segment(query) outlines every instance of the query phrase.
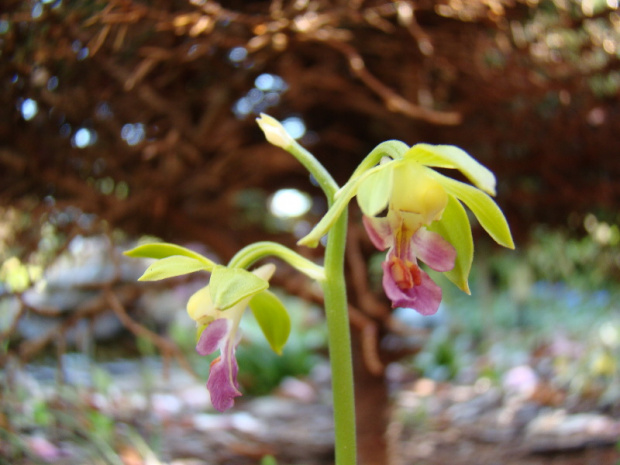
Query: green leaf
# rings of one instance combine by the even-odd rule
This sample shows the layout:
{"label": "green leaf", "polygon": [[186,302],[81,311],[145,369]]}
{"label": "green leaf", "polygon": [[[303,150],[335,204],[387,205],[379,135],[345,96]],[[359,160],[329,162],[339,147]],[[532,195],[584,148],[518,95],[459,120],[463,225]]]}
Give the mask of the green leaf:
{"label": "green leaf", "polygon": [[454,268],[444,274],[447,278],[463,291],[470,295],[470,290],[468,284],[468,277],[470,272],[473,259],[473,252],[474,248],[471,227],[466,211],[458,200],[451,195],[448,198],[448,203],[443,213],[440,221],[435,221],[427,228],[439,234],[454,247],[457,253]]}
{"label": "green leaf", "polygon": [[132,257],[161,259],[173,256],[182,256],[192,258],[201,262],[208,267],[204,269],[211,270],[215,265],[215,263],[202,255],[192,251],[184,247],[178,245],[167,243],[151,243],[138,246],[135,248],[124,252],[124,255]]}
{"label": "green leaf", "polygon": [[155,281],[191,273],[203,270],[208,272],[209,268],[205,263],[194,258],[183,256],[170,256],[157,261],[150,266],[139,279],[139,281]]}
{"label": "green leaf", "polygon": [[395,162],[388,162],[391,166],[378,170],[367,176],[360,183],[357,194],[357,199],[363,213],[367,216],[375,216],[386,208],[388,204],[393,184],[393,167]]}
{"label": "green leaf", "polygon": [[447,145],[415,144],[405,155],[405,158],[410,158],[422,164],[433,167],[456,169],[460,171],[476,186],[491,195],[495,195],[496,180],[493,173],[463,150],[455,146]]}
{"label": "green leaf", "polygon": [[209,285],[211,298],[215,307],[220,310],[225,310],[230,308],[237,304],[241,301],[268,288],[269,284],[267,280],[263,279],[255,274],[241,268],[232,268],[219,265],[216,266],[213,270]]}
{"label": "green leaf", "polygon": [[253,297],[250,302],[249,305],[262,331],[271,347],[279,356],[288,339],[291,328],[291,323],[289,315],[281,301],[272,293],[268,291],[263,291]]}
{"label": "green leaf", "polygon": [[453,195],[460,200],[473,212],[480,224],[497,243],[507,248],[514,249],[514,243],[506,220],[501,210],[493,200],[487,194],[472,186],[452,179],[433,171],[433,175],[441,183],[449,194]]}

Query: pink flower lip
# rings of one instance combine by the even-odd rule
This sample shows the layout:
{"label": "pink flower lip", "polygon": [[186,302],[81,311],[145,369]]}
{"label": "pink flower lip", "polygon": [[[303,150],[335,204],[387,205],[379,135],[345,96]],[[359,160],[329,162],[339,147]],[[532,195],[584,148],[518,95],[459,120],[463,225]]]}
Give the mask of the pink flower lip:
{"label": "pink flower lip", "polygon": [[382,265],[384,273],[383,278],[383,285],[386,295],[392,302],[392,307],[401,307],[412,308],[424,315],[432,315],[438,310],[442,296],[441,288],[418,266],[418,259],[436,271],[443,272],[451,270],[454,266],[456,255],[456,249],[436,232],[428,231],[425,227],[421,227],[414,232],[408,230],[405,222],[400,220],[398,213],[391,212],[386,218],[377,218],[363,217],[363,223],[373,244],[380,250],[389,249],[385,260]]}
{"label": "pink flower lip", "polygon": [[207,385],[214,408],[221,412],[233,407],[235,397],[241,396],[237,380],[238,366],[235,356],[235,342],[231,333],[232,322],[224,317],[214,321],[208,325],[202,333],[196,346],[197,352],[201,355],[208,355],[219,348],[221,355],[212,361]]}

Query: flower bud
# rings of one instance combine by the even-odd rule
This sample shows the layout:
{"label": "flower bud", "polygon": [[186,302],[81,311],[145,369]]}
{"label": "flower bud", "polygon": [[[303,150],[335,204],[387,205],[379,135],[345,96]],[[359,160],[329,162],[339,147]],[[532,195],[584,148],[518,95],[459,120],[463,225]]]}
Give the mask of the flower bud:
{"label": "flower bud", "polygon": [[287,132],[280,122],[271,116],[261,113],[260,117],[256,120],[262,131],[263,131],[268,142],[284,149],[294,144],[294,140]]}

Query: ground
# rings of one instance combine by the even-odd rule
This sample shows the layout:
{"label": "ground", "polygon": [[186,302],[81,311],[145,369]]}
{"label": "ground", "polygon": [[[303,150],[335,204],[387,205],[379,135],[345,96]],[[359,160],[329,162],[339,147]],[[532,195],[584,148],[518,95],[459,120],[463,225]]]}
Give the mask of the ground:
{"label": "ground", "polygon": [[[215,412],[210,405],[203,380],[198,380],[172,364],[167,371],[159,359],[155,358],[92,365],[84,356],[68,354],[65,361],[65,386],[58,387],[56,370],[46,366],[9,367],[3,372],[5,427],[8,440],[0,448],[0,463],[22,464],[51,463],[66,465],[109,463],[120,465],[247,465],[265,463],[265,456],[275,456],[279,465],[329,465],[333,463],[333,434],[327,365],[321,364],[305,379],[288,378],[272,395],[253,398],[246,396],[240,399],[234,409],[225,413]],[[538,386],[499,386],[482,380],[468,386],[434,382],[425,378],[394,383],[392,420],[388,432],[394,464],[443,465],[618,465],[620,457],[616,444],[620,435],[620,423],[613,415],[594,410],[588,412],[568,398],[563,398],[563,404],[544,403]]]}

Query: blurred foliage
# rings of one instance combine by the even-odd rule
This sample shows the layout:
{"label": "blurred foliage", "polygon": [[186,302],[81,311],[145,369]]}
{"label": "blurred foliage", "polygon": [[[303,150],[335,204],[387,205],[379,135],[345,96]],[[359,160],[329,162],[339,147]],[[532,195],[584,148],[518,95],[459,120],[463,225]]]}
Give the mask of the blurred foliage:
{"label": "blurred foliage", "polygon": [[531,241],[531,245],[527,251],[527,261],[530,265],[534,274],[537,278],[555,282],[561,281],[571,285],[586,289],[594,289],[617,285],[620,274],[620,231],[618,225],[596,220],[595,215],[586,215],[585,224],[587,235],[580,238],[574,236],[563,230],[552,230],[542,227],[535,229]]}
{"label": "blurred foliage", "polygon": [[[516,366],[528,364],[548,383],[575,399],[584,399],[603,409],[616,409],[620,383],[620,317],[618,303],[620,291],[614,277],[618,274],[617,253],[617,226],[589,215],[580,228],[581,236],[555,229],[539,228],[528,243],[521,246],[518,253],[489,251],[485,243],[477,244],[477,260],[472,275],[472,296],[467,296],[445,282],[443,315],[419,354],[407,362],[421,375],[435,380],[469,384],[482,380],[493,385],[501,384],[507,371]],[[128,442],[125,428],[134,428],[131,424],[115,422],[95,405],[87,403],[76,392],[81,388],[63,385],[54,396],[30,402],[6,383],[2,389],[2,415],[10,415],[12,427],[56,432],[47,438],[55,444],[74,440],[88,457],[105,457],[111,463],[120,460],[119,450]],[[272,352],[249,312],[242,323],[243,335],[238,351],[242,389],[246,394],[261,395],[273,392],[287,376],[306,376],[325,353],[325,330],[319,309],[301,299],[283,294],[282,298],[292,318],[292,334],[281,358]],[[196,355],[193,329],[186,320],[176,319],[161,329],[184,350],[200,377],[207,378],[210,359]],[[2,447],[15,464],[37,463],[38,457],[32,456],[32,446],[19,435],[4,430]],[[92,389],[106,396],[115,389],[114,376],[104,369],[91,365]],[[149,338],[137,337],[129,354],[146,361],[159,351]],[[155,428],[129,440],[131,447],[152,447],[157,450],[159,431]],[[146,391],[154,384],[153,374],[146,362],[141,373]],[[141,320],[153,330],[158,330],[155,321],[146,313]],[[405,421],[417,421],[428,413],[428,406],[421,406],[415,417]],[[176,296],[177,300],[194,290],[196,283]],[[105,352],[94,347],[95,360]],[[122,350],[114,353],[113,357],[123,356]]]}
{"label": "blurred foliage", "polygon": [[463,349],[468,349],[465,347],[459,349],[459,340],[455,338],[448,327],[436,329],[425,345],[423,351],[415,357],[414,367],[424,376],[435,380],[442,381],[451,380],[455,378],[463,367],[464,362],[461,355]]}
{"label": "blurred foliage", "polygon": [[495,253],[486,260],[480,258],[472,273],[473,296],[465,296],[445,285],[443,311],[446,315],[446,324],[435,330],[426,346],[413,362],[423,375],[438,380],[455,380],[468,383],[482,377],[499,384],[509,368],[524,364],[532,366],[542,378],[573,396],[590,398],[602,406],[615,405],[620,394],[620,317],[618,276],[620,268],[618,227],[588,217],[585,234],[578,238],[560,231],[539,228],[521,253]]}
{"label": "blurred foliage", "polygon": [[[59,385],[52,395],[30,402],[21,390],[12,388],[9,380],[3,378],[3,393],[2,414],[10,418],[10,423],[0,428],[0,436],[3,440],[0,446],[0,461],[17,465],[52,463],[64,459],[64,452],[53,444],[69,441],[73,444],[72,454],[79,451],[82,460],[98,464],[101,459],[106,463],[121,465],[125,463],[116,451],[122,449],[122,445],[135,442],[135,433],[129,434],[111,417],[86,401],[80,388],[66,385]],[[34,435],[20,436],[15,430],[34,432]],[[133,427],[125,425],[129,430]]]}
{"label": "blurred foliage", "polygon": [[279,295],[285,305],[291,317],[292,325],[290,337],[280,356],[273,352],[266,341],[255,320],[247,313],[242,324],[244,338],[237,350],[237,358],[240,369],[238,379],[247,394],[260,395],[268,394],[278,387],[286,377],[306,376],[316,365],[321,353],[326,351],[326,331],[318,308],[310,306],[306,303],[298,299]]}

